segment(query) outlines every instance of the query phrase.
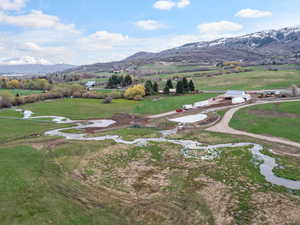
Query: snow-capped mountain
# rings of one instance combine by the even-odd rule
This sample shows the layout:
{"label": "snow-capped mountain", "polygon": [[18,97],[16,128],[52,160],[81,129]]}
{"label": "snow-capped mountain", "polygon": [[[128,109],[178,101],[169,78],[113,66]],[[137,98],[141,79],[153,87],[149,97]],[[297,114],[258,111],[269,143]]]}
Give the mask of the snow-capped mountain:
{"label": "snow-capped mountain", "polygon": [[277,43],[286,44],[289,42],[300,40],[300,26],[295,27],[291,27],[285,28],[278,30],[270,30],[258,32],[237,37],[229,38],[223,38],[212,41],[207,42],[203,42],[193,43],[187,44],[179,48],[195,48],[214,47],[218,46],[219,47],[240,47],[255,48],[259,48],[267,46],[267,45]]}
{"label": "snow-capped mountain", "polygon": [[300,62],[300,27],[289,27],[284,29],[263,31],[237,37],[219,39],[212,41],[191,43],[175,48],[156,53],[143,52],[137,53],[132,56],[127,58],[123,61],[107,63],[99,63],[91,65],[83,66],[72,69],[69,71],[84,72],[93,72],[108,71],[134,68],[138,65],[147,64],[157,62],[173,62],[196,63],[215,64],[221,61],[240,61],[246,64],[270,64],[275,62],[278,63],[291,63]]}

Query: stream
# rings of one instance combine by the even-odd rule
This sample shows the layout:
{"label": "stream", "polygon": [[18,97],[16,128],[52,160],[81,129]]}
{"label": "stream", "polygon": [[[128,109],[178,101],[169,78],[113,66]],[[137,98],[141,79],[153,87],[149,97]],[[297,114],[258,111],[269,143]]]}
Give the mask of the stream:
{"label": "stream", "polygon": [[[116,135],[110,135],[94,137],[89,137],[85,134],[73,133],[65,133],[64,131],[72,129],[79,130],[87,128],[105,128],[117,123],[112,120],[91,120],[84,122],[74,121],[64,117],[54,116],[40,116],[34,117],[31,111],[16,110],[23,113],[25,119],[33,119],[48,118],[52,120],[53,122],[61,124],[74,124],[74,127],[64,128],[52,130],[45,132],[45,135],[52,136],[58,136],[63,137],[69,140],[90,141],[97,141],[112,140],[117,143],[131,145],[145,146],[150,142],[160,142],[170,143],[182,146],[181,152],[185,158],[198,158],[204,160],[214,160],[220,153],[219,149],[243,147],[249,147],[249,150],[252,154],[254,159],[262,162],[260,165],[260,172],[265,178],[269,182],[273,184],[283,186],[290,189],[300,190],[300,181],[295,181],[279,177],[273,173],[273,169],[278,166],[275,159],[262,153],[263,146],[253,143],[246,143],[224,144],[204,146],[202,143],[190,140],[184,140],[168,139],[168,136],[174,135],[178,132],[178,128],[173,129],[171,130],[161,131],[162,137],[158,138],[139,138],[132,141],[127,141]],[[196,153],[202,153],[205,152],[205,155]]]}

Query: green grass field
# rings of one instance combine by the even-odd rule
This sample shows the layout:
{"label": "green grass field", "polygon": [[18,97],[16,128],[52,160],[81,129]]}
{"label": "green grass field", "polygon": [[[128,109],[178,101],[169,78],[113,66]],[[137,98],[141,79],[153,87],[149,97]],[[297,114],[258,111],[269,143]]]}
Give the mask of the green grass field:
{"label": "green grass field", "polygon": [[85,198],[88,194],[88,189],[82,186],[75,180],[69,179],[58,164],[54,160],[59,159],[48,153],[39,151],[28,146],[17,146],[13,147],[0,148],[0,156],[1,160],[0,167],[1,172],[0,181],[0,206],[1,210],[0,217],[1,224],[6,225],[26,225],[30,224],[49,225],[96,225],[100,224],[111,225],[115,225],[130,224],[125,220],[121,209],[117,210],[108,205],[90,208],[77,198]]}
{"label": "green grass field", "polygon": [[188,65],[177,63],[161,64],[163,63],[156,63],[152,64],[148,64],[144,65],[138,67],[138,70],[146,72],[152,71],[150,72],[160,72],[162,71],[170,73],[177,73],[181,71],[191,70],[204,68],[208,68],[215,69],[215,67],[213,66],[208,66],[192,65]]}
{"label": "green grass field", "polygon": [[43,133],[49,130],[62,127],[66,127],[69,125],[64,125],[60,124],[60,125],[44,120],[21,120],[22,116],[20,112],[17,112],[13,110],[6,110],[0,112],[0,144],[3,143],[14,140],[26,138],[36,136],[43,135]]}
{"label": "green grass field", "polygon": [[294,84],[300,85],[300,71],[293,70],[281,71],[272,71],[258,70],[251,72],[245,72],[232,74],[228,74],[214,77],[205,77],[193,78],[194,81],[197,88],[203,90],[226,90],[230,89],[253,90],[266,89],[281,88],[285,88],[289,87]]}
{"label": "green grass field", "polygon": [[[122,100],[114,100],[112,104],[102,104],[101,100],[93,99],[62,99],[51,101],[47,101],[24,105],[19,108],[33,111],[35,116],[63,116],[75,120],[99,118],[109,118],[118,113],[129,113],[145,115],[152,114],[156,114],[174,110],[178,107],[180,107],[184,104],[187,104],[207,99],[214,96],[210,94],[202,94],[200,95],[172,96],[166,97],[162,97],[157,100],[148,98],[140,102],[136,101]],[[66,125],[56,124],[46,119],[32,120],[21,120],[22,113],[7,109],[0,112],[0,142],[6,142],[11,140],[34,136],[42,135],[47,130],[68,126]]]}
{"label": "green grass field", "polygon": [[[175,76],[182,77],[190,77],[194,82],[197,89],[202,90],[231,90],[229,89],[253,90],[266,89],[287,88],[294,84],[300,85],[300,71],[298,70],[269,71],[263,68],[259,67],[252,68],[255,71],[229,74],[222,75],[210,77],[205,76],[206,72],[207,73],[217,72],[218,71],[204,72],[181,73],[154,75],[153,77],[164,79],[160,83],[161,88],[163,88],[167,79],[169,79]],[[198,75],[195,78],[194,75]],[[176,84],[175,80],[173,83]],[[288,68],[288,65],[285,66]]]}
{"label": "green grass field", "polygon": [[179,107],[185,104],[188,104],[207,99],[216,96],[213,94],[200,94],[198,95],[170,96],[164,96],[152,98],[147,98],[141,101],[133,101],[121,99],[122,100],[113,100],[113,104],[102,104],[102,101],[97,99],[71,99],[69,98],[35,103],[21,106],[20,108],[33,111],[36,116],[47,116],[51,115],[68,117],[68,118],[76,120],[84,119],[99,118],[109,118],[113,115],[117,113],[124,113],[147,114],[157,114],[174,110]]}
{"label": "green grass field", "polygon": [[38,116],[45,116],[50,115],[67,117],[71,119],[78,120],[83,119],[104,118],[108,118],[117,113],[131,113],[138,102],[134,101],[122,100],[114,100],[112,104],[102,104],[102,100],[96,99],[76,99],[66,98],[52,101],[42,102],[35,103],[22,106],[21,108],[33,111]]}
{"label": "green grass field", "polygon": [[36,90],[30,90],[14,89],[1,89],[0,87],[0,94],[3,91],[7,91],[13,94],[14,95],[19,94],[20,96],[24,96],[32,94],[35,94],[42,93],[42,91]]}
{"label": "green grass field", "polygon": [[[216,160],[210,161],[191,159],[185,159],[180,152],[181,146],[164,143],[153,143],[142,147],[117,144],[110,141],[99,142],[95,141],[87,142],[62,140],[45,137],[25,137],[15,142],[11,142],[0,147],[0,210],[0,220],[2,224],[17,225],[37,224],[42,225],[144,225],[163,224],[185,225],[194,224],[216,224],[216,215],[229,216],[228,214],[219,214],[219,210],[213,206],[217,205],[228,210],[234,224],[249,225],[256,216],[257,203],[253,199],[257,193],[273,193],[278,196],[282,193],[290,196],[284,197],[283,203],[278,202],[283,208],[288,200],[289,210],[300,206],[298,202],[290,202],[289,198],[296,198],[284,188],[269,185],[260,173],[258,168],[253,162],[251,153],[247,149],[239,148],[220,150],[220,155]],[[177,134],[175,138],[182,138],[203,141],[208,144],[241,142],[245,140],[222,134],[216,134],[199,130]],[[136,129],[130,128],[104,133],[121,135],[129,140],[140,137],[156,137],[157,129]],[[292,177],[298,168],[296,163],[291,169],[283,171],[285,176]],[[286,158],[283,165],[290,165],[290,159]],[[6,115],[15,116],[14,112],[10,112]],[[151,204],[144,205],[149,200]],[[262,211],[266,206],[260,206]]]}
{"label": "green grass field", "polygon": [[134,112],[140,114],[157,114],[166,112],[174,110],[180,107],[185,104],[191,104],[199,101],[206,100],[208,99],[216,96],[216,94],[197,94],[199,95],[195,95],[173,96],[157,98],[150,98],[146,99],[136,106]]}
{"label": "green grass field", "polygon": [[[184,159],[180,152],[180,146],[169,144],[152,144],[141,147],[116,144],[110,141],[100,142],[78,142],[66,141],[57,145],[49,145],[49,139],[38,138],[28,141],[24,140],[16,145],[11,144],[7,147],[1,146],[0,151],[1,164],[0,189],[0,220],[3,224],[20,225],[36,224],[45,225],[103,225],[135,225],[170,224],[179,225],[198,224],[216,224],[215,215],[219,215],[209,200],[212,193],[224,197],[235,196],[234,201],[229,204],[227,199],[224,203],[222,198],[216,198],[213,203],[229,209],[235,224],[249,225],[255,216],[256,202],[250,199],[258,192],[277,193],[283,192],[292,195],[282,188],[270,186],[259,172],[258,167],[253,164],[251,153],[243,148],[228,149],[220,150],[220,156],[212,162],[194,159]],[[207,143],[218,143],[233,142],[237,140],[227,135],[222,135],[203,132],[195,132],[191,134],[186,134],[189,138],[199,140],[206,138]],[[150,131],[145,129],[139,134],[134,130],[127,130],[132,136],[142,136]],[[142,204],[149,198],[153,204]],[[117,133],[124,135],[125,130]],[[40,146],[39,150],[31,146]],[[136,182],[131,183],[131,179]]]}
{"label": "green grass field", "polygon": [[252,107],[243,109],[236,113],[231,122],[230,126],[236,129],[243,130],[253,133],[259,134],[270,135],[285,138],[293,141],[300,142],[300,134],[299,130],[300,124],[300,102],[289,102],[291,103],[270,104],[254,106]]}
{"label": "green grass field", "polygon": [[[57,124],[44,120],[21,120],[22,114],[12,109],[0,110],[0,224],[7,225],[153,225],[168,224],[177,225],[206,224],[210,225],[223,224],[249,225],[254,224],[299,224],[300,191],[293,191],[268,183],[260,173],[258,165],[248,149],[244,148],[219,149],[219,157],[210,161],[184,157],[181,152],[181,146],[168,143],[150,143],[146,146],[118,144],[111,141],[75,141],[43,136],[44,131],[69,125]],[[142,115],[162,113],[173,110],[183,105],[207,99],[216,95],[210,94],[178,96],[158,96],[147,98],[142,101],[114,100],[112,104],[102,104],[102,100],[86,99],[62,99],[25,105],[20,108],[32,110],[37,115],[49,115],[64,116],[73,119],[108,118],[117,113],[134,113]],[[300,103],[267,104],[244,109],[238,112],[231,122],[233,127],[300,141]],[[257,142],[251,138],[210,132],[199,129],[182,131],[169,138],[200,141],[206,145],[245,142]],[[103,135],[119,135],[128,140],[147,137],[158,137],[161,125],[167,121],[154,120],[158,128],[129,128],[103,132]],[[272,155],[281,166],[273,171],[279,176],[299,181],[299,161],[296,157]],[[69,133],[79,132],[70,128]],[[232,79],[234,86],[239,82]],[[248,81],[251,88],[254,84]],[[200,155],[205,154],[201,149]]]}

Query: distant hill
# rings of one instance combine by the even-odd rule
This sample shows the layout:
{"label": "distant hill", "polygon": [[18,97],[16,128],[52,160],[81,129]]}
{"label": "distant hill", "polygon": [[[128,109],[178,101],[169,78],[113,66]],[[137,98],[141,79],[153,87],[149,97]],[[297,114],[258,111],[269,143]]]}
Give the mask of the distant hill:
{"label": "distant hill", "polygon": [[245,64],[262,64],[285,63],[292,63],[300,59],[300,27],[290,27],[282,29],[258,32],[242,36],[230,38],[224,38],[212,41],[204,42],[191,43],[175,48],[163,51],[158,53],[142,52],[137,53],[121,61],[108,63],[99,63],[91,65],[80,66],[66,71],[67,72],[108,72],[118,70],[125,70],[132,71],[136,70],[139,66],[159,62],[165,62],[196,63],[209,65],[213,65],[219,62],[226,61],[239,61]]}
{"label": "distant hill", "polygon": [[49,73],[59,72],[70,69],[75,67],[76,66],[65,64],[48,65],[40,64],[32,64],[12,65],[6,65],[0,64],[0,75],[6,74],[19,75],[41,75]]}

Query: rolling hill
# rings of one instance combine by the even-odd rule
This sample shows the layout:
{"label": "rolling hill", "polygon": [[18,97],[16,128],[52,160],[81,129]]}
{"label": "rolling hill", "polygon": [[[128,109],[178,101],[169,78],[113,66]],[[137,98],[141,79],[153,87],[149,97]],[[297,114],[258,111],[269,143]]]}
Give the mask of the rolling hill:
{"label": "rolling hill", "polygon": [[212,65],[222,61],[239,61],[245,64],[253,64],[292,63],[297,62],[300,57],[300,27],[288,27],[283,29],[275,30],[263,31],[237,37],[217,39],[213,41],[190,43],[176,48],[165,50],[159,53],[141,52],[135,54],[121,61],[106,63],[100,63],[76,67],[65,71],[66,72],[109,72],[119,70],[135,71],[140,66],[159,62],[176,63]]}

